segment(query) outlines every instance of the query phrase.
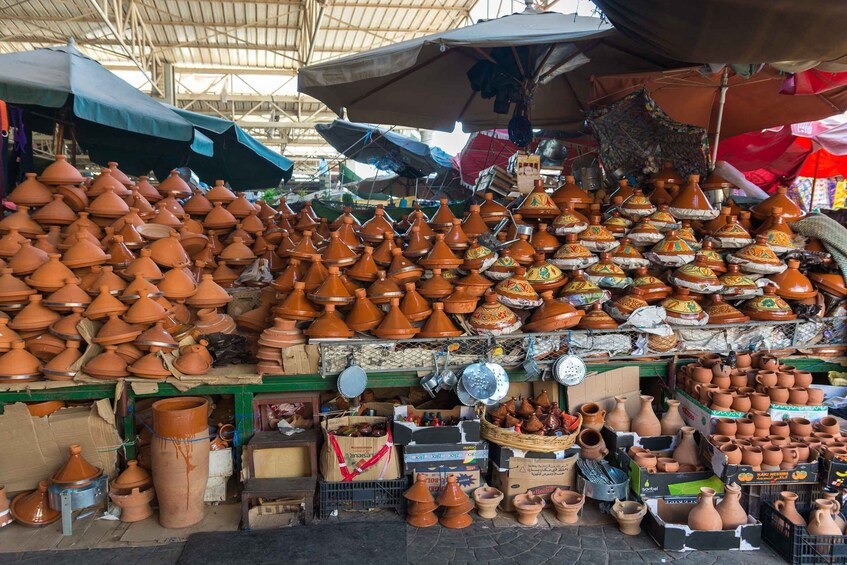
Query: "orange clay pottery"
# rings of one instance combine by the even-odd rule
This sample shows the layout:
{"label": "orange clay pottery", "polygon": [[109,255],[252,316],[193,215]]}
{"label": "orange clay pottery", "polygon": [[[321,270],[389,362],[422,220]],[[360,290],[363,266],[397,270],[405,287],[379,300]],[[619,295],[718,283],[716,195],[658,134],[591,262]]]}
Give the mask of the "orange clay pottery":
{"label": "orange clay pottery", "polygon": [[354,331],[363,332],[378,327],[384,317],[384,313],[372,302],[367,297],[365,289],[360,288],[355,290],[355,300],[346,320],[348,327]]}
{"label": "orange clay pottery", "polygon": [[585,501],[585,497],[577,492],[573,491],[556,488],[551,495],[550,499],[555,511],[557,519],[561,522],[568,524],[574,524],[578,522],[580,511],[584,505]]}
{"label": "orange clay pottery", "polygon": [[444,311],[444,304],[440,302],[435,302],[432,306],[433,310],[432,314],[427,320],[417,337],[422,338],[432,338],[457,337],[465,333],[456,327]]}
{"label": "orange clay pottery", "polygon": [[528,492],[526,493],[517,495],[513,500],[513,504],[518,515],[518,520],[522,525],[533,526],[537,524],[538,520],[538,516],[543,509],[545,505],[544,499],[537,495]]}
{"label": "orange clay pottery", "polygon": [[77,487],[83,486],[102,474],[102,470],[91,465],[82,455],[82,447],[78,444],[73,444],[69,446],[69,456],[66,462],[50,477],[51,483],[66,487],[70,486]]}
{"label": "orange clay pottery", "polygon": [[340,315],[336,313],[334,304],[327,304],[322,315],[311,323],[309,327],[304,332],[308,337],[319,339],[336,339],[349,338],[353,336],[353,332],[349,329]]}
{"label": "orange clay pottery", "polygon": [[477,510],[478,515],[482,518],[487,519],[493,519],[497,517],[497,507],[504,498],[504,494],[497,489],[489,486],[484,486],[478,488],[473,491],[473,497]]}
{"label": "orange clay pottery", "polygon": [[196,293],[185,301],[187,304],[194,307],[211,308],[224,306],[233,300],[233,296],[227,293],[227,291],[214,281],[212,274],[203,274]]}
{"label": "orange clay pottery", "polygon": [[473,518],[467,514],[473,509],[473,504],[459,486],[455,475],[448,475],[447,484],[436,500],[437,504],[446,508],[440,520],[442,526],[453,529],[460,529],[471,525]]}
{"label": "orange clay pottery", "polygon": [[632,501],[621,501],[617,498],[612,507],[610,512],[618,523],[620,531],[626,535],[635,536],[641,533],[640,525],[647,511],[647,505]]}
{"label": "orange clay pottery", "polygon": [[707,487],[701,487],[697,505],[689,512],[687,526],[693,530],[704,531],[710,531],[721,530],[723,526],[721,516],[715,507],[714,496],[715,498],[715,491]]}
{"label": "orange clay pottery", "polygon": [[400,300],[397,298],[391,298],[391,307],[388,313],[377,328],[370,330],[372,334],[383,339],[392,339],[396,340],[412,338],[420,329],[412,326],[409,320],[403,313],[399,306]]}
{"label": "orange clay pottery", "polygon": [[498,301],[496,293],[490,291],[485,294],[485,300],[483,304],[478,307],[469,320],[469,324],[476,334],[481,335],[503,335],[516,332],[522,325],[517,316],[506,306]]}
{"label": "orange clay pottery", "polygon": [[152,469],[153,481],[159,504],[159,523],[166,528],[183,528],[198,523],[204,516],[205,506],[203,498],[209,473],[209,436],[208,421],[209,409],[207,400],[199,397],[182,397],[157,400],[152,406],[154,435],[151,440]]}
{"label": "orange clay pottery", "polygon": [[406,521],[409,524],[416,527],[429,527],[439,522],[433,511],[438,507],[433,497],[426,485],[426,478],[420,473],[417,479],[411,488],[410,488],[402,494],[408,501]]}
{"label": "orange clay pottery", "polygon": [[95,378],[110,380],[121,378],[128,376],[127,363],[122,357],[117,354],[115,345],[106,345],[104,351],[90,360],[82,369],[85,373]]}
{"label": "orange clay pottery", "polygon": [[55,522],[61,518],[61,512],[53,509],[49,506],[48,491],[49,482],[46,480],[41,480],[36,490],[24,492],[15,497],[10,504],[10,511],[15,520],[24,525],[31,526],[44,526]]}

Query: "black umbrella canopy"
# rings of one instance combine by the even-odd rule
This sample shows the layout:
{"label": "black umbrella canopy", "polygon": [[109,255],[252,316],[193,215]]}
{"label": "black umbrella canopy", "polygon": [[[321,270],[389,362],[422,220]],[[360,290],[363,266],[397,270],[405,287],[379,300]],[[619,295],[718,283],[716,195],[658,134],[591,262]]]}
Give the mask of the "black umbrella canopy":
{"label": "black umbrella canopy", "polygon": [[570,129],[582,129],[591,96],[590,76],[594,75],[671,69],[690,65],[657,55],[619,33],[602,19],[528,9],[524,12],[408,41],[301,69],[298,75],[298,90],[322,101],[338,113],[345,109],[351,119],[362,122],[403,125],[452,132],[456,122],[461,122],[466,132],[502,128],[508,123],[515,96],[525,101],[530,99],[529,116],[534,127]]}
{"label": "black umbrella canopy", "polygon": [[421,178],[451,167],[449,161],[451,157],[439,149],[398,133],[366,124],[354,123],[337,119],[330,124],[320,124],[315,127],[319,134],[335,149],[349,158],[362,163],[371,165],[380,170],[389,171],[406,178]]}

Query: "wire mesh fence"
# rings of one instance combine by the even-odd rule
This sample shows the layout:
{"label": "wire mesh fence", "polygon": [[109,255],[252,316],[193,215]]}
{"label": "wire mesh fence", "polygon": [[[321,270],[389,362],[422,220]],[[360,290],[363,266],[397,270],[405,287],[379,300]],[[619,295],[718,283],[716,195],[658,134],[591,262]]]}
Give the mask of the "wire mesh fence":
{"label": "wire mesh fence", "polygon": [[847,316],[803,320],[696,326],[673,326],[670,335],[663,335],[636,328],[601,330],[570,330],[550,333],[514,334],[499,336],[467,336],[439,339],[414,339],[399,341],[368,339],[320,340],[321,375],[337,375],[353,362],[369,372],[432,371],[435,367],[457,369],[479,361],[494,362],[508,369],[516,369],[529,359],[534,359],[541,367],[552,363],[563,354],[571,354],[589,360],[630,360],[709,352],[725,353],[744,350],[808,350],[812,354],[816,348],[847,346]]}

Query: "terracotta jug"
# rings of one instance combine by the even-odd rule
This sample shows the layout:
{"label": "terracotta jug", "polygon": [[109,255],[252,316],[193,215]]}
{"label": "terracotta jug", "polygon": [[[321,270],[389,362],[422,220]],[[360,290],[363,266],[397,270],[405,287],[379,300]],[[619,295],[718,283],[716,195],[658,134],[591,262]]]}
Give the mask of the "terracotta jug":
{"label": "terracotta jug", "polygon": [[[833,517],[840,530],[844,532],[847,527],[847,522],[842,518],[841,513],[842,506],[840,501],[841,491],[833,487],[825,487],[823,493],[823,498],[832,502]],[[1,504],[0,508],[2,508]]]}
{"label": "terracotta jug", "polygon": [[661,435],[676,435],[685,424],[679,412],[679,407],[680,401],[669,399],[666,402],[668,406],[668,411],[663,416],[661,420]]}
{"label": "terracotta jug", "polygon": [[204,495],[209,472],[208,401],[200,397],[182,397],[159,400],[152,405],[154,433],[151,448],[154,485],[159,503],[159,523],[167,528],[182,528],[190,526],[202,520],[204,515]]}
{"label": "terracotta jug", "polygon": [[796,525],[806,525],[806,521],[799,513],[796,508],[795,504],[798,498],[796,493],[789,491],[780,492],[780,498],[776,501],[774,503],[775,508],[787,519]]}
{"label": "terracotta jug", "polygon": [[715,493],[714,489],[706,487],[701,487],[697,505],[689,512],[687,525],[693,530],[708,531],[722,530],[722,521],[721,516],[715,507],[714,499]]}
{"label": "terracotta jug", "polygon": [[615,407],[606,416],[605,424],[617,432],[629,432],[631,423],[630,419],[626,411],[626,396],[615,396]]}
{"label": "terracotta jug", "polygon": [[583,418],[583,429],[590,429],[600,431],[604,424],[604,419],[606,415],[606,411],[600,408],[598,404],[591,402],[583,404],[580,408],[579,411]]}
{"label": "terracotta jug", "polygon": [[740,504],[741,490],[740,486],[735,483],[732,483],[725,486],[725,496],[715,508],[720,516],[722,523],[722,529],[727,530],[733,530],[742,525],[747,524],[747,513]]}
{"label": "terracotta jug", "polygon": [[815,508],[811,511],[807,528],[809,534],[814,535],[841,536],[842,532],[835,520],[833,515],[835,502],[827,499],[815,499]]}
{"label": "terracotta jug", "polygon": [[684,426],[680,429],[681,437],[677,445],[673,452],[673,458],[681,464],[688,464],[697,467],[700,462],[699,454],[694,437],[695,429],[689,426]]}
{"label": "terracotta jug", "polygon": [[603,459],[609,452],[602,437],[598,431],[590,428],[588,429],[583,429],[579,434],[576,441],[581,448],[581,458],[588,460],[596,460]]}
{"label": "terracotta jug", "polygon": [[653,396],[641,395],[641,409],[638,415],[632,420],[631,427],[631,431],[643,437],[650,436],[657,436],[662,433],[661,424],[652,407]]}

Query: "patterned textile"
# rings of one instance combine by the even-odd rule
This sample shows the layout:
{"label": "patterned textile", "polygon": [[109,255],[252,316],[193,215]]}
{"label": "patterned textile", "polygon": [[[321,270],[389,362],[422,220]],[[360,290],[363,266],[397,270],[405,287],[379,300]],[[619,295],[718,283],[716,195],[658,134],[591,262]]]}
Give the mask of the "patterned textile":
{"label": "patterned textile", "polygon": [[803,209],[807,211],[823,208],[836,208],[844,206],[844,188],[842,182],[842,195],[840,196],[841,206],[836,205],[837,190],[839,184],[836,178],[818,178],[815,183],[816,187],[814,194],[815,201],[810,203],[812,195],[812,178],[806,177],[797,177],[789,187],[788,196],[800,204]]}
{"label": "patterned textile", "polygon": [[817,237],[831,254],[841,270],[843,276],[847,279],[847,228],[831,218],[821,214],[813,214],[804,219],[790,224],[793,230],[803,236]]}
{"label": "patterned textile", "polygon": [[612,104],[589,112],[587,119],[599,143],[601,160],[607,172],[620,169],[626,173],[637,171],[657,171],[665,160],[672,162],[678,172],[684,176],[690,174],[700,174],[705,176],[708,172],[708,142],[706,129],[677,122],[671,119],[644,90],[639,90]]}

